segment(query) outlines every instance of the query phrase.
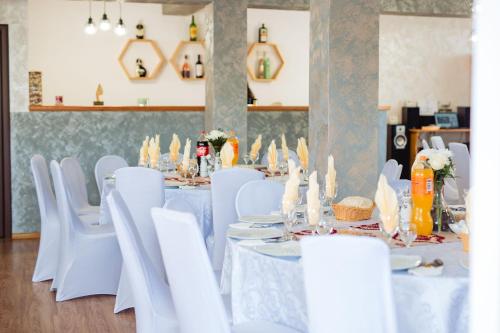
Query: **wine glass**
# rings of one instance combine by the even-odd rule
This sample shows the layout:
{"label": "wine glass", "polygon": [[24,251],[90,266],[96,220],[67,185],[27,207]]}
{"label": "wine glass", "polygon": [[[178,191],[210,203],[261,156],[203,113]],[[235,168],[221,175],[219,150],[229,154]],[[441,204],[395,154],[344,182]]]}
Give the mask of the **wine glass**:
{"label": "wine glass", "polygon": [[331,234],[334,228],[331,219],[330,219],[325,216],[320,211],[320,219],[318,223],[315,227],[315,230],[316,234],[321,235],[326,235]]}
{"label": "wine glass", "polygon": [[194,180],[199,170],[199,165],[198,167],[197,161],[196,159],[192,159],[190,162],[188,170],[191,175],[192,179],[192,184],[195,185],[195,181]]}
{"label": "wine glass", "polygon": [[287,241],[295,239],[295,235],[293,233],[293,226],[295,225],[297,217],[296,216],[296,210],[294,206],[293,208],[286,211],[282,208],[281,213],[284,225],[283,232],[283,240]]}
{"label": "wine glass", "polygon": [[245,154],[243,158],[245,165],[249,165],[248,164],[250,160],[250,156],[249,154]]}
{"label": "wine glass", "polygon": [[283,178],[288,168],[288,164],[286,160],[283,160],[279,163],[278,167],[280,174],[281,177]]}
{"label": "wine glass", "polygon": [[251,154],[250,155],[250,159],[252,163],[252,166],[255,167],[255,163],[259,160],[259,154],[258,151],[255,155]]}
{"label": "wine glass", "polygon": [[399,217],[398,215],[393,216],[387,215],[380,215],[381,222],[380,220],[379,224],[379,228],[383,237],[386,238],[387,244],[390,245],[393,237],[398,231]]}

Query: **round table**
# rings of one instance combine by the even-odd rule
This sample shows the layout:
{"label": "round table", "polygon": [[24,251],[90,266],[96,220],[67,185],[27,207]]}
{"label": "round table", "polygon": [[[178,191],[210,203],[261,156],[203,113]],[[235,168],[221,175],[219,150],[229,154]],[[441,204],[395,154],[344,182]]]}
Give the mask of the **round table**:
{"label": "round table", "polygon": [[[266,256],[240,244],[236,240],[228,239],[225,260],[221,278],[221,289],[224,294],[231,293],[233,320],[236,324],[252,320],[264,320],[271,321],[292,327],[301,331],[307,331],[307,317],[301,259],[288,259]],[[467,332],[469,312],[468,299],[468,270],[462,266],[461,261],[465,259],[465,255],[459,242],[434,245],[421,245],[409,248],[393,248],[390,253],[421,255],[424,261],[431,261],[439,257],[444,263],[443,275],[436,277],[417,277],[404,272],[393,273],[392,277],[399,332],[411,333],[430,332],[445,332],[454,333]],[[360,320],[363,316],[363,310],[360,306]]]}

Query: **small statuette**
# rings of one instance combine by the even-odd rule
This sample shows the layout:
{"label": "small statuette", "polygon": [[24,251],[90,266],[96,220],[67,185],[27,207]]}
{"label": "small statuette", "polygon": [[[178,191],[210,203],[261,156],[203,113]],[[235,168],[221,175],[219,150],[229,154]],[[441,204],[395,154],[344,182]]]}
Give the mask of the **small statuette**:
{"label": "small statuette", "polygon": [[96,99],[93,103],[93,105],[97,106],[101,106],[105,104],[104,103],[102,99],[103,91],[102,85],[99,83],[96,90]]}
{"label": "small statuette", "polygon": [[144,39],[145,33],[145,29],[143,24],[142,23],[138,23],[136,26],[136,38],[139,39]]}
{"label": "small statuette", "polygon": [[144,68],[142,59],[138,58],[136,61],[136,72],[138,77],[143,77],[141,78],[147,77],[147,71],[145,67]]}

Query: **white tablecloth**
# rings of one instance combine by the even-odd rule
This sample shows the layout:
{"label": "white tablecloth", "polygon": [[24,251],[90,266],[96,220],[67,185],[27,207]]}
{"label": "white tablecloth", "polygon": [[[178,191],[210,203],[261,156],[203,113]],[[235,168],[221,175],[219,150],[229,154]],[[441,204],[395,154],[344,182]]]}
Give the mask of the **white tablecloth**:
{"label": "white tablecloth", "polygon": [[[174,198],[181,198],[187,201],[192,208],[205,241],[210,254],[213,247],[213,224],[210,186],[201,186],[194,189],[177,189],[165,188],[165,202]],[[114,188],[114,182],[110,181],[106,181],[103,185],[103,190],[101,196],[101,213],[100,224],[111,223],[111,219],[107,203],[104,199],[109,192]]]}
{"label": "white tablecloth", "polygon": [[[307,318],[301,260],[277,258],[263,255],[239,245],[236,240],[227,240],[226,255],[221,280],[222,293],[231,293],[233,317],[235,324],[251,320],[268,320],[292,327],[303,331],[307,330]],[[425,261],[431,261],[439,257],[445,264],[442,277],[418,277],[402,273],[393,273],[393,284],[399,331],[405,333],[439,332],[446,333],[466,333],[468,328],[469,309],[468,302],[468,271],[459,264],[465,255],[462,251],[460,242],[444,244],[393,249],[392,253],[421,255]],[[361,306],[359,315],[361,321],[363,316]],[[332,323],[333,329],[336,323]]]}

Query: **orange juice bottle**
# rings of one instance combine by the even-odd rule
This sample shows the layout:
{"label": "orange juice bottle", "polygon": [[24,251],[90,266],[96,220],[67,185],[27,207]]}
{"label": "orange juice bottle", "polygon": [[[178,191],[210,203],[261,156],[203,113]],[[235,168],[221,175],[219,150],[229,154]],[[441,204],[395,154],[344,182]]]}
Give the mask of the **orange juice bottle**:
{"label": "orange juice bottle", "polygon": [[431,212],[434,194],[433,181],[434,174],[432,168],[425,164],[426,157],[422,156],[420,161],[416,162],[412,169],[411,177],[412,199],[413,202],[411,223],[413,224],[418,235],[423,235],[427,236],[432,234],[433,226],[433,222]]}
{"label": "orange juice bottle", "polygon": [[238,160],[239,142],[239,141],[235,134],[234,130],[232,130],[231,129],[229,138],[227,140],[233,147],[234,152],[234,156],[232,162],[232,164],[233,166],[237,164]]}

